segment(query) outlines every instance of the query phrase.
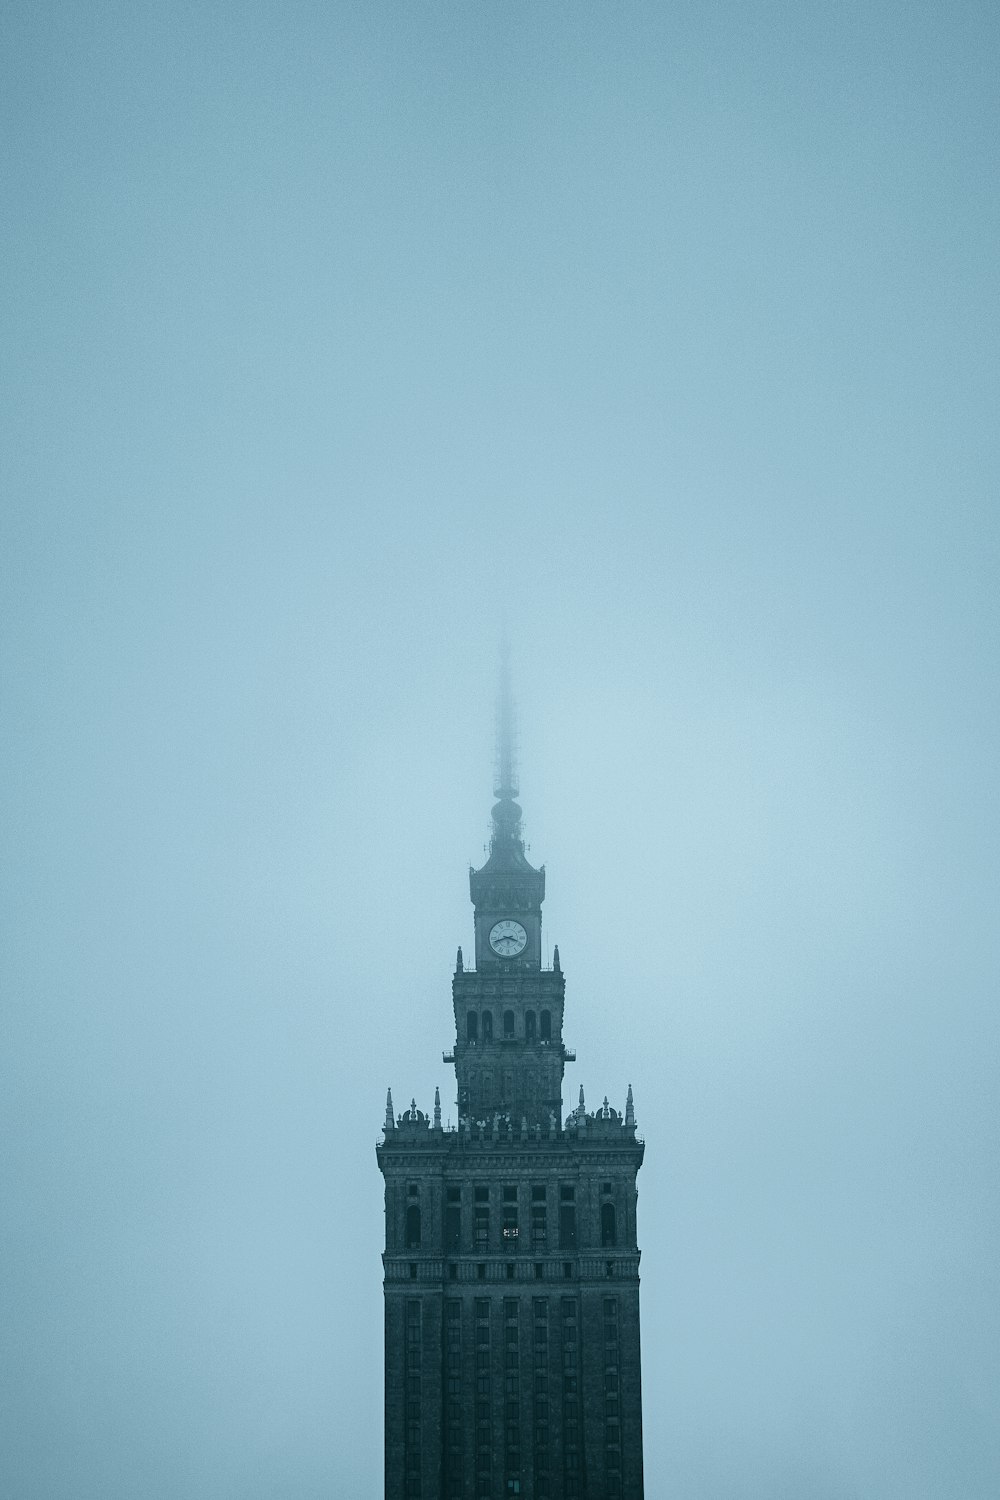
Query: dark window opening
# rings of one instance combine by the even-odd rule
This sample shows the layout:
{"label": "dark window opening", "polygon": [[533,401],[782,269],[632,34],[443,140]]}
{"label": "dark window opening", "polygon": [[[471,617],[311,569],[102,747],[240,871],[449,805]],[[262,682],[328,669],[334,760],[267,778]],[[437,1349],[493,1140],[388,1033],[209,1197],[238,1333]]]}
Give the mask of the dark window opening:
{"label": "dark window opening", "polygon": [[540,1014],[540,1036],[543,1041],[551,1040],[551,1013],[547,1010],[543,1010]]}
{"label": "dark window opening", "polygon": [[602,1195],[611,1195],[612,1191],[612,1182],[603,1182],[601,1186]]}
{"label": "dark window opening", "polygon": [[455,1204],[460,1203],[461,1199],[461,1187],[447,1187],[447,1202]]}
{"label": "dark window opening", "polygon": [[534,1273],[535,1279],[542,1280],[544,1275],[544,1267],[543,1263],[535,1263],[534,1268]]}
{"label": "dark window opening", "polygon": [[616,1233],[616,1211],[613,1203],[606,1202],[601,1205],[601,1244],[605,1247],[613,1247],[617,1244]]}
{"label": "dark window opening", "polygon": [[563,1262],[563,1274],[565,1279],[572,1279],[573,1271],[573,1267],[571,1262]]}
{"label": "dark window opening", "polygon": [[576,1247],[576,1215],[575,1206],[562,1204],[560,1208],[560,1248],[569,1249]]}
{"label": "dark window opening", "polygon": [[411,1280],[417,1279],[417,1265],[414,1263],[410,1263],[409,1268],[409,1276]]}
{"label": "dark window opening", "polygon": [[544,1246],[547,1240],[547,1219],[546,1208],[544,1204],[532,1204],[532,1241],[535,1246]]}
{"label": "dark window opening", "polygon": [[478,1249],[486,1249],[488,1245],[489,1233],[489,1206],[476,1206],[474,1210],[474,1246]]}
{"label": "dark window opening", "polygon": [[515,1019],[513,1010],[505,1010],[503,1017],[504,1038],[510,1039],[514,1037],[515,1027]]}
{"label": "dark window opening", "polygon": [[503,1201],[506,1203],[517,1203],[518,1193],[517,1185],[508,1185],[503,1187]]}
{"label": "dark window opening", "polygon": [[419,1186],[413,1183],[409,1183],[407,1188],[408,1196],[414,1198],[419,1196]]}
{"label": "dark window opening", "polygon": [[461,1212],[459,1207],[447,1206],[445,1216],[445,1247],[446,1251],[458,1252],[460,1248],[461,1226]]}
{"label": "dark window opening", "polygon": [[532,1185],[532,1202],[545,1202],[546,1198],[546,1188],[544,1184],[540,1185]]}
{"label": "dark window opening", "polygon": [[575,1186],[561,1183],[560,1188],[560,1199],[564,1202],[573,1202],[575,1199]]}
{"label": "dark window opening", "polygon": [[406,1248],[418,1248],[421,1243],[421,1222],[419,1206],[411,1205],[407,1208],[406,1215],[405,1242]]}
{"label": "dark window opening", "polygon": [[513,1280],[515,1276],[515,1266],[513,1262],[508,1262],[506,1266],[506,1275],[508,1280]]}
{"label": "dark window opening", "polygon": [[488,1203],[489,1199],[489,1187],[480,1185],[474,1187],[474,1199],[475,1203]]}
{"label": "dark window opening", "polygon": [[471,1042],[475,1042],[478,1038],[478,1018],[477,1013],[473,1011],[469,1011],[467,1015],[467,1039]]}

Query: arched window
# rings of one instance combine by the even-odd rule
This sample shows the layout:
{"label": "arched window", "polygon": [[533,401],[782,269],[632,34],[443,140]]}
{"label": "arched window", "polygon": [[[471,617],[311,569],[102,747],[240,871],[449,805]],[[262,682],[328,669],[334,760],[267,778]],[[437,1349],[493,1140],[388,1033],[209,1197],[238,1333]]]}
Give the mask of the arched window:
{"label": "arched window", "polygon": [[419,1248],[421,1243],[421,1225],[420,1208],[416,1205],[409,1205],[406,1212],[406,1221],[405,1244],[407,1249]]}
{"label": "arched window", "polygon": [[478,1017],[476,1012],[470,1010],[467,1015],[467,1039],[471,1042],[476,1042],[478,1035]]}
{"label": "arched window", "polygon": [[540,1012],[540,1040],[547,1041],[551,1040],[551,1014],[547,1009]]}
{"label": "arched window", "polygon": [[504,1036],[506,1040],[514,1037],[515,1019],[513,1010],[505,1010],[503,1017]]}
{"label": "arched window", "polygon": [[616,1211],[613,1203],[606,1202],[601,1205],[601,1246],[612,1247],[616,1245]]}
{"label": "arched window", "polygon": [[482,1036],[484,1042],[492,1042],[493,1038],[493,1017],[491,1011],[484,1011],[482,1019]]}
{"label": "arched window", "polygon": [[533,1010],[528,1010],[525,1015],[525,1036],[527,1041],[532,1042],[535,1040],[536,1032],[536,1017]]}

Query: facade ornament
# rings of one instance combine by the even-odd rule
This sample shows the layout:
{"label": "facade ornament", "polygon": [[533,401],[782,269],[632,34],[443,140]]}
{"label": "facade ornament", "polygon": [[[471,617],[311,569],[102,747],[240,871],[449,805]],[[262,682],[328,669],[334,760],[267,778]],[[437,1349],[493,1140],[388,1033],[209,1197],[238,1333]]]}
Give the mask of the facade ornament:
{"label": "facade ornament", "polygon": [[435,1129],[441,1129],[441,1108],[439,1086],[435,1087],[434,1105],[433,1124]]}
{"label": "facade ornament", "polygon": [[391,1091],[391,1086],[387,1091],[385,1121],[384,1129],[387,1134],[395,1129],[395,1124],[393,1110],[393,1105]]}
{"label": "facade ornament", "polygon": [[635,1128],[635,1119],[632,1087],[630,1083],[628,1086],[625,1115],[625,1128]]}

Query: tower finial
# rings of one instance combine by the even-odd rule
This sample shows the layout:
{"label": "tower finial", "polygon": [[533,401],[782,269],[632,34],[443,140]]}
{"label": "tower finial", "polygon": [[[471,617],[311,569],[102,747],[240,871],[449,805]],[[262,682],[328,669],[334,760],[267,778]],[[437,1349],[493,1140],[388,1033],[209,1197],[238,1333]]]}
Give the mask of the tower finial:
{"label": "tower finial", "polygon": [[504,629],[500,645],[500,665],[497,710],[496,765],[495,796],[500,799],[513,801],[518,795],[517,753],[516,748],[516,716],[511,685],[509,640]]}
{"label": "tower finial", "polygon": [[435,1085],[434,1104],[433,1119],[434,1129],[441,1129],[441,1105],[439,1087]]}
{"label": "tower finial", "polygon": [[496,722],[496,756],[494,790],[497,800],[492,810],[493,831],[490,848],[491,856],[500,853],[501,857],[524,856],[524,847],[521,832],[521,810],[516,800],[518,793],[516,715],[511,687],[509,644],[505,634],[501,640],[500,667]]}
{"label": "tower finial", "polygon": [[626,1128],[634,1128],[635,1124],[634,1103],[631,1082],[628,1087],[625,1116],[625,1124]]}
{"label": "tower finial", "polygon": [[391,1087],[387,1091],[385,1125],[385,1132],[391,1132],[395,1127]]}

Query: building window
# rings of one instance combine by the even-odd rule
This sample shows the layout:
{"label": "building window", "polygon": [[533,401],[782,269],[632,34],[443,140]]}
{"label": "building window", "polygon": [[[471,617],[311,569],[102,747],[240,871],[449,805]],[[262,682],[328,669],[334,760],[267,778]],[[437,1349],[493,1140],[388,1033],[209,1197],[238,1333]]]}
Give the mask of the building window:
{"label": "building window", "polygon": [[515,1018],[513,1010],[505,1010],[503,1017],[503,1026],[505,1039],[513,1039],[515,1032]]}
{"label": "building window", "polygon": [[502,1228],[502,1238],[507,1244],[509,1248],[516,1248],[519,1232],[518,1209],[517,1201],[518,1191],[516,1185],[503,1187]]}
{"label": "building window", "polygon": [[407,1392],[406,1419],[404,1431],[404,1461],[406,1500],[418,1500],[421,1495],[420,1469],[421,1463],[420,1441],[421,1435],[420,1374],[421,1352],[421,1310],[419,1300],[407,1300],[405,1308],[406,1347],[405,1361]]}
{"label": "building window", "polygon": [[447,1205],[445,1213],[445,1252],[459,1252],[461,1243],[461,1211],[459,1206]]}
{"label": "building window", "polygon": [[551,1040],[551,1013],[547,1010],[542,1010],[540,1014],[540,1037],[542,1041],[547,1041]]}
{"label": "building window", "polygon": [[605,1247],[614,1247],[616,1243],[616,1212],[614,1204],[610,1202],[604,1202],[601,1207],[601,1244]]}
{"label": "building window", "polygon": [[478,1018],[477,1013],[473,1011],[469,1011],[467,1015],[467,1041],[474,1043],[478,1040]]}
{"label": "building window", "polygon": [[461,1494],[463,1431],[461,1364],[462,1360],[461,1339],[461,1300],[447,1299],[445,1313],[445,1340],[447,1379],[447,1439],[445,1457],[448,1494]]}
{"label": "building window", "polygon": [[533,1203],[531,1211],[532,1215],[532,1246],[538,1249],[544,1249],[547,1242],[547,1213],[545,1204]]}
{"label": "building window", "polygon": [[560,1208],[559,1226],[560,1232],[560,1249],[574,1249],[577,1243],[576,1234],[576,1212],[575,1205],[571,1204],[561,1203]]}
{"label": "building window", "polygon": [[474,1248],[484,1250],[488,1248],[489,1238],[489,1205],[476,1204],[474,1208]]}
{"label": "building window", "polygon": [[534,1042],[536,1037],[536,1018],[534,1010],[528,1010],[525,1015],[525,1037],[528,1042]]}
{"label": "building window", "polygon": [[411,1204],[406,1211],[405,1245],[407,1249],[419,1248],[421,1243],[421,1219],[419,1206]]}

